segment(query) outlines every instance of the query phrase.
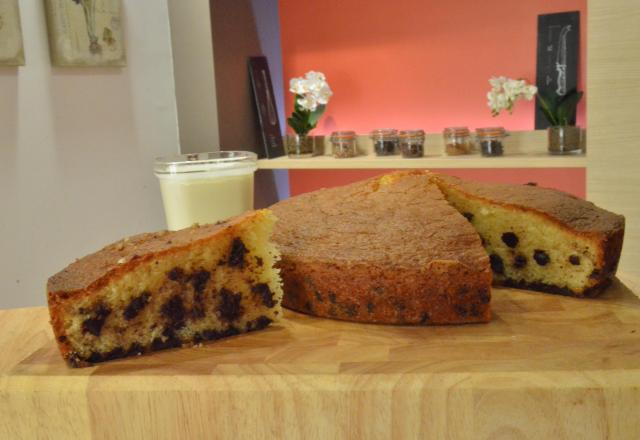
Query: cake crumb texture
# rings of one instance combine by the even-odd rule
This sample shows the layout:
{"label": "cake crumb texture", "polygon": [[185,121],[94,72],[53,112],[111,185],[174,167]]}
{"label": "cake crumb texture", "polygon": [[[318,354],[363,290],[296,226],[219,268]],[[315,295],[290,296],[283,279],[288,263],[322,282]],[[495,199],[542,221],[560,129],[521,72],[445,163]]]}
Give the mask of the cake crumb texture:
{"label": "cake crumb texture", "polygon": [[280,277],[274,265],[280,256],[269,239],[276,219],[270,211],[261,209],[214,225],[196,226],[178,231],[143,234],[119,241],[77,261],[48,280],[48,299],[51,321],[62,355],[70,365],[76,367],[157,350],[195,344],[263,328],[281,317],[282,291]]}

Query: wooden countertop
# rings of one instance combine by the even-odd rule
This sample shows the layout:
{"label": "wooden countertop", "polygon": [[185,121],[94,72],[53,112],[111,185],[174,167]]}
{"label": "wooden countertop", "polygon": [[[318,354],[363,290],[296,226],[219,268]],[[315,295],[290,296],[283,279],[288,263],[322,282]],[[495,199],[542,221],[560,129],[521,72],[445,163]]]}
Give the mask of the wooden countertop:
{"label": "wooden countertop", "polygon": [[0,310],[0,438],[320,438],[469,438],[480,439],[507,438],[640,438],[640,301],[626,284],[617,282],[600,298],[586,300],[508,289],[494,289],[492,302],[494,317],[490,324],[440,327],[413,327],[366,325],[315,318],[287,311],[285,319],[263,331],[239,336],[195,348],[171,350],[83,369],[68,369],[58,354],[44,308]]}

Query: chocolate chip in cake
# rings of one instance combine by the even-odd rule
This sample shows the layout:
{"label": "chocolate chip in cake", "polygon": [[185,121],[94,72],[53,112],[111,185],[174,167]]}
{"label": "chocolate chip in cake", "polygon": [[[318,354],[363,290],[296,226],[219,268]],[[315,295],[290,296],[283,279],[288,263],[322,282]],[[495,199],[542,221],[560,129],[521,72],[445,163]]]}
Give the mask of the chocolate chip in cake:
{"label": "chocolate chip in cake", "polygon": [[347,316],[352,317],[356,316],[359,308],[357,304],[349,304],[343,306],[344,312]]}
{"label": "chocolate chip in cake", "polygon": [[249,331],[254,331],[262,329],[269,325],[272,321],[271,319],[265,316],[261,316],[253,320],[248,322],[246,326],[246,330]]}
{"label": "chocolate chip in cake", "polygon": [[569,262],[573,265],[580,265],[581,261],[579,256],[577,255],[571,255],[569,258]]}
{"label": "chocolate chip in cake", "polygon": [[[197,303],[192,306],[191,312],[190,314],[192,318],[196,320],[201,319],[205,317],[205,311],[203,306],[201,303]],[[197,300],[201,301],[202,297],[201,296],[196,299]]]}
{"label": "chocolate chip in cake", "polygon": [[392,298],[391,301],[396,311],[401,312],[405,311],[406,309],[406,304],[401,300],[397,298]]}
{"label": "chocolate chip in cake", "polygon": [[324,299],[320,291],[316,290],[314,290],[314,293],[317,301],[322,303],[323,301],[324,303]]}
{"label": "chocolate chip in cake", "polygon": [[244,258],[248,250],[240,238],[237,237],[233,239],[229,256],[228,261],[229,266],[243,268],[245,263]]}
{"label": "chocolate chip in cake", "polygon": [[307,301],[304,305],[304,308],[307,312],[312,313],[313,313],[313,308],[311,302]]}
{"label": "chocolate chip in cake", "polygon": [[270,289],[268,284],[264,283],[260,283],[252,287],[252,292],[261,298],[262,302],[266,307],[270,308],[275,307],[276,303],[273,299],[273,294]]}
{"label": "chocolate chip in cake", "polygon": [[58,341],[62,343],[66,342],[67,341],[67,337],[64,335],[62,335],[58,337]]}
{"label": "chocolate chip in cake", "polygon": [[494,273],[499,274],[503,274],[504,272],[504,264],[502,259],[499,255],[495,254],[491,254],[490,257],[490,264],[492,269]]}
{"label": "chocolate chip in cake", "polygon": [[165,349],[179,347],[182,345],[180,340],[173,336],[171,336],[163,340],[161,337],[156,337],[152,342],[151,349],[155,351]]}
{"label": "chocolate chip in cake", "polygon": [[506,232],[502,234],[501,238],[504,243],[509,247],[514,249],[517,245],[519,241],[518,237],[515,233],[511,232]]}
{"label": "chocolate chip in cake", "polygon": [[138,355],[143,353],[144,352],[144,348],[141,344],[137,343],[133,343],[129,348],[126,353],[127,356]]}
{"label": "chocolate chip in cake", "polygon": [[91,353],[86,359],[87,362],[94,363],[102,362],[103,361],[103,357],[101,353],[97,352],[91,352]]}
{"label": "chocolate chip in cake", "polygon": [[490,290],[482,288],[478,293],[479,300],[482,304],[486,304],[490,302],[491,296],[489,291]]}
{"label": "chocolate chip in cake", "polygon": [[254,328],[257,330],[260,329],[267,327],[272,321],[271,319],[265,316],[261,316],[256,319],[256,323]]}
{"label": "chocolate chip in cake", "polygon": [[170,328],[178,329],[184,326],[186,322],[184,322],[186,313],[184,305],[182,300],[179,295],[173,295],[167,302],[162,305],[161,309],[161,313],[164,317],[168,319]]}
{"label": "chocolate chip in cake", "polygon": [[256,264],[258,267],[262,267],[263,265],[263,259],[260,257],[256,256],[255,259],[256,260]]}
{"label": "chocolate chip in cake", "polygon": [[148,303],[151,295],[147,290],[140,295],[132,299],[129,304],[125,309],[123,313],[124,319],[128,321],[136,317],[140,312]]}
{"label": "chocolate chip in cake", "polygon": [[469,314],[474,317],[477,317],[481,315],[480,309],[477,303],[472,303],[470,307]]}
{"label": "chocolate chip in cake", "polygon": [[421,315],[419,323],[422,324],[426,324],[430,319],[430,317],[428,313],[427,312],[423,312]]}
{"label": "chocolate chip in cake", "polygon": [[536,249],[535,251],[534,249],[534,255],[533,257],[536,262],[541,266],[545,266],[546,265],[550,262],[550,258],[548,254],[543,250]]}
{"label": "chocolate chip in cake", "polygon": [[82,327],[83,333],[89,333],[96,337],[100,335],[103,326],[107,318],[111,312],[110,308],[103,304],[99,304],[96,309],[92,317],[87,319],[82,323]]}
{"label": "chocolate chip in cake", "polygon": [[514,268],[519,269],[524,268],[527,264],[527,260],[526,256],[521,254],[517,254],[514,258],[513,264]]}
{"label": "chocolate chip in cake", "polygon": [[372,314],[375,308],[374,304],[372,302],[368,302],[367,305],[367,311]]}
{"label": "chocolate chip in cake", "polygon": [[167,271],[167,276],[170,280],[174,281],[178,281],[182,279],[184,276],[184,272],[181,268],[177,267],[173,267],[168,273]]}
{"label": "chocolate chip in cake", "polygon": [[234,293],[224,287],[220,291],[220,302],[218,306],[218,310],[220,313],[222,319],[228,322],[234,321],[242,315],[243,309],[240,304],[242,297],[240,293]]}
{"label": "chocolate chip in cake", "polygon": [[462,285],[458,290],[458,296],[465,296],[470,290],[469,286],[467,285]]}
{"label": "chocolate chip in cake", "polygon": [[470,222],[473,220],[474,216],[473,214],[468,212],[464,212],[462,215]]}
{"label": "chocolate chip in cake", "polygon": [[334,292],[329,292],[328,297],[330,302],[334,304],[335,304],[337,300],[336,295]]}
{"label": "chocolate chip in cake", "polygon": [[208,281],[209,281],[211,275],[209,271],[201,269],[191,274],[190,279],[191,284],[196,293],[202,293],[204,290]]}
{"label": "chocolate chip in cake", "polygon": [[466,308],[462,305],[456,305],[454,308],[456,313],[461,317],[463,318],[467,316],[468,312]]}
{"label": "chocolate chip in cake", "polygon": [[126,356],[126,354],[123,348],[121,347],[117,347],[103,355],[103,361],[105,361],[117,359],[122,358]]}

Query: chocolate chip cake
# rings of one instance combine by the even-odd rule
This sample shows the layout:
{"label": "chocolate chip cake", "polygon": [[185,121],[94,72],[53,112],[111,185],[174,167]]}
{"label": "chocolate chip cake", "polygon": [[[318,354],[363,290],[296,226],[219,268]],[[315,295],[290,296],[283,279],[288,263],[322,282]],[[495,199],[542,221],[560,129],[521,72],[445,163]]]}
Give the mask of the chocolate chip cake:
{"label": "chocolate chip cake", "polygon": [[283,302],[288,308],[319,316],[361,322],[396,324],[453,324],[490,321],[490,290],[492,277],[488,258],[474,229],[459,212],[448,203],[439,189],[424,173],[417,171],[395,173],[336,188],[325,189],[295,197],[278,203],[271,208],[278,219],[273,238],[283,256],[279,264],[285,293]]}
{"label": "chocolate chip cake", "polygon": [[530,185],[515,185],[469,182],[443,175],[433,175],[448,201],[467,218],[477,231],[490,258],[490,262],[496,284],[530,289],[579,297],[594,296],[608,284],[615,273],[622,248],[625,224],[624,217],[597,207],[589,202],[559,191]]}
{"label": "chocolate chip cake", "polygon": [[282,293],[279,275],[273,266],[278,257],[275,247],[269,241],[275,218],[269,210],[262,210],[249,213],[219,224],[193,227],[173,232],[148,233],[122,240],[77,261],[48,280],[48,302],[53,330],[63,357],[73,367],[86,366],[97,362],[220,338],[263,328],[280,317]]}

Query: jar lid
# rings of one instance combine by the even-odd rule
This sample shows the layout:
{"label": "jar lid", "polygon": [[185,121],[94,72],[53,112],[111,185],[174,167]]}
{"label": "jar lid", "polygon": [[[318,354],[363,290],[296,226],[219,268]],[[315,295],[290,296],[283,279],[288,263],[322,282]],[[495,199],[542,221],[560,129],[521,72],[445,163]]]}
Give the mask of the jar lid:
{"label": "jar lid", "polygon": [[403,130],[399,132],[399,137],[405,138],[408,137],[420,137],[424,138],[425,134],[424,130],[419,129],[417,130]]}
{"label": "jar lid", "polygon": [[257,169],[257,154],[247,151],[220,151],[216,152],[185,154],[175,155],[156,158],[154,162],[154,171],[156,175],[164,175],[190,173],[199,173],[238,170],[246,169],[253,170]]}
{"label": "jar lid", "polygon": [[333,131],[331,135],[331,140],[349,140],[355,138],[356,134],[355,131]]}
{"label": "jar lid", "polygon": [[370,136],[373,139],[388,138],[393,137],[397,137],[398,133],[399,132],[395,129],[389,128],[379,128],[381,129],[376,129],[371,131]]}
{"label": "jar lid", "polygon": [[443,134],[447,136],[461,137],[462,136],[468,136],[470,135],[470,131],[468,127],[448,127],[444,129]]}
{"label": "jar lid", "polygon": [[476,135],[482,137],[494,137],[505,136],[506,132],[504,128],[502,127],[485,127],[481,128],[477,128],[476,131]]}

